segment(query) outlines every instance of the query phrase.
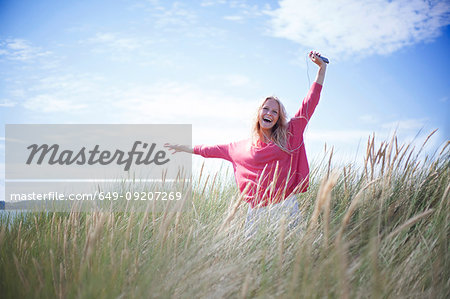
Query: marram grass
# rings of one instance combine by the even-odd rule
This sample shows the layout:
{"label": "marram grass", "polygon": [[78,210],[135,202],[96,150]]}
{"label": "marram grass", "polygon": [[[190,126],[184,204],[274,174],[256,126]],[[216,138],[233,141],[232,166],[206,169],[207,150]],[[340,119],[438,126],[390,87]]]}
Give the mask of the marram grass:
{"label": "marram grass", "polygon": [[246,209],[231,178],[222,174],[200,174],[194,182],[192,208],[180,213],[168,211],[155,213],[131,210],[113,213],[25,213],[10,215],[6,212],[0,218],[0,293],[2,298],[248,298],[256,297],[289,298],[450,298],[449,210],[449,151],[448,143],[432,157],[419,158],[421,149],[415,151],[411,145],[399,146],[395,137],[375,148],[374,138],[369,138],[364,165],[361,170],[350,164],[337,168],[331,167],[332,151],[326,164],[315,166],[311,173],[311,185],[308,192],[297,196],[304,218],[298,231],[288,231],[283,218],[278,226],[262,226],[252,238],[248,239],[244,232]]}

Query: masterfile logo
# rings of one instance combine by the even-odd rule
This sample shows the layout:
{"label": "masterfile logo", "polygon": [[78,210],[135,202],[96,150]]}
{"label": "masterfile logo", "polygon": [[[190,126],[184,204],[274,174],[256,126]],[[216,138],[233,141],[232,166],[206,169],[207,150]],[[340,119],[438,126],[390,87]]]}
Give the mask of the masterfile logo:
{"label": "masterfile logo", "polygon": [[[125,208],[129,203],[157,201],[179,201],[190,196],[191,155],[171,155],[164,147],[164,143],[192,145],[191,125],[6,125],[5,199],[8,207],[8,202],[20,202],[21,207],[30,208],[23,203],[36,202],[44,203],[47,210],[49,202],[75,202],[79,201],[112,202],[120,209]],[[72,204],[66,205],[72,209]]]}
{"label": "masterfile logo", "polygon": [[[115,150],[113,153],[107,150],[100,151],[100,145],[95,145],[93,150],[86,150],[86,147],[82,147],[77,153],[71,150],[62,150],[60,153],[60,147],[57,143],[50,146],[47,144],[43,144],[39,146],[36,144],[32,144],[26,148],[30,150],[30,154],[26,162],[28,165],[32,164],[35,157],[37,154],[36,164],[41,165],[47,157],[48,165],[53,165],[57,164],[62,165],[69,165],[73,164],[82,165],[86,164],[91,165],[98,163],[102,165],[108,165],[115,162],[119,165],[124,164],[124,171],[128,171],[133,163],[133,157],[136,156],[135,164],[139,165],[143,164],[148,165],[152,163],[156,165],[163,165],[170,161],[170,159],[166,158],[166,153],[163,149],[155,152],[157,153],[153,155],[156,145],[156,143],[149,144],[141,141],[135,141],[131,150],[128,153],[121,150]],[[144,151],[139,151],[138,148],[140,144],[144,150],[148,148],[144,157]]]}

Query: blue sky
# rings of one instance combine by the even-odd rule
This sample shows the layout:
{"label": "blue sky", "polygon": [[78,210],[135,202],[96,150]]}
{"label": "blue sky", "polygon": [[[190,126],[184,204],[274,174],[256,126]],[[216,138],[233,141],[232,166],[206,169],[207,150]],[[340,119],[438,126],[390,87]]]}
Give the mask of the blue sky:
{"label": "blue sky", "polygon": [[[401,142],[422,142],[431,130],[438,129],[429,146],[434,150],[449,139],[450,2],[446,1],[393,0],[349,1],[344,0],[300,1],[126,1],[16,1],[1,1],[0,8],[0,124],[20,123],[193,123],[193,143],[224,143],[248,137],[256,108],[264,96],[276,95],[284,102],[289,114],[294,114],[315,76],[317,67],[305,59],[308,51],[317,50],[330,59],[320,103],[307,129],[305,144],[311,160],[323,154],[324,145],[333,146],[337,159],[350,162],[358,160],[369,135],[374,131],[379,142],[388,139],[395,129]],[[1,133],[0,156],[4,162],[4,133]]]}

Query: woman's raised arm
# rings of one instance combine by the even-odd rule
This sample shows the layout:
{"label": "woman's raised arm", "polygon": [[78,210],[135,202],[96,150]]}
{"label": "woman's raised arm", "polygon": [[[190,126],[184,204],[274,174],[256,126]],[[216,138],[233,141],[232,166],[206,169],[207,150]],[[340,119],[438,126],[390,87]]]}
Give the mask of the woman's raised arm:
{"label": "woman's raised arm", "polygon": [[316,64],[320,67],[319,68],[315,81],[315,82],[321,85],[323,85],[326,71],[327,65],[319,56],[321,55],[319,53],[315,51],[311,51],[309,54],[310,59]]}
{"label": "woman's raised arm", "polygon": [[301,107],[295,115],[294,118],[298,118],[299,117],[304,119],[308,122],[314,111],[318,103],[320,98],[320,94],[324,80],[327,65],[320,57],[319,53],[315,51],[311,51],[309,54],[310,59],[319,66],[319,69],[316,78],[315,83],[313,83],[307,95],[303,100]]}

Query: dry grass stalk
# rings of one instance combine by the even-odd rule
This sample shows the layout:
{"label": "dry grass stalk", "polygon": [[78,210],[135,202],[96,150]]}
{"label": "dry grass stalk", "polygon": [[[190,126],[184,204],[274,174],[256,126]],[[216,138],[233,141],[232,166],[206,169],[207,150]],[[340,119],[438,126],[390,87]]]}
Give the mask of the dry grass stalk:
{"label": "dry grass stalk", "polygon": [[30,287],[29,283],[24,274],[20,266],[20,264],[15,254],[13,254],[13,257],[14,263],[16,267],[17,272],[24,288],[29,292],[30,288]]}
{"label": "dry grass stalk", "polygon": [[395,169],[394,168],[394,165],[397,160],[398,157],[400,153],[400,151],[403,146],[399,149],[398,147],[397,138],[398,137],[394,136],[395,152],[394,156],[392,160],[391,166],[391,170]]}
{"label": "dry grass stalk", "polygon": [[[36,234],[39,234],[38,223],[38,221],[36,215],[34,217],[35,228],[36,230]],[[1,241],[0,244],[1,246]]]}
{"label": "dry grass stalk", "polygon": [[192,226],[191,226],[187,237],[184,250],[186,251],[187,250],[192,237],[194,227]]}
{"label": "dry grass stalk", "polygon": [[111,229],[110,237],[109,242],[109,249],[111,265],[114,270],[115,267],[115,261],[116,257],[113,244],[114,236],[114,231],[116,230]]}
{"label": "dry grass stalk", "polygon": [[181,216],[181,211],[183,208],[185,202],[188,195],[186,194],[184,198],[182,200],[180,204],[180,207],[177,208],[175,220],[174,237],[174,255],[175,261],[177,257],[178,241],[178,227],[180,222]]}
{"label": "dry grass stalk", "polygon": [[383,176],[385,168],[386,162],[386,146],[382,141],[382,143],[379,150],[377,154],[378,159],[378,163],[379,163],[381,159],[381,176]]}
{"label": "dry grass stalk", "polygon": [[348,258],[346,253],[347,251],[347,244],[344,242],[340,242],[336,247],[336,251],[338,258],[338,266],[337,268],[339,272],[337,276],[339,277],[340,291],[340,298],[346,299],[350,298],[350,291],[349,281],[350,281],[348,273]]}
{"label": "dry grass stalk", "polygon": [[161,176],[162,177],[161,184],[163,188],[166,180],[167,174],[167,172],[168,170],[166,169],[162,171]]}
{"label": "dry grass stalk", "polygon": [[394,167],[395,160],[397,156],[394,157],[391,162],[391,157],[393,148],[394,140],[395,135],[394,135],[391,140],[387,151],[387,159],[386,157],[388,167],[388,171],[386,175],[385,186],[386,187],[382,189],[385,190],[387,186],[389,186],[391,183],[392,175]]}
{"label": "dry grass stalk", "polygon": [[341,242],[343,233],[352,215],[360,201],[363,195],[365,190],[374,183],[380,179],[378,178],[370,182],[359,191],[353,199],[343,218],[337,237],[336,242],[338,244]]}
{"label": "dry grass stalk", "polygon": [[58,296],[58,289],[56,276],[54,266],[54,255],[52,250],[50,249],[49,253],[50,255],[50,262],[52,277],[52,282],[55,294],[55,296]]}
{"label": "dry grass stalk", "polygon": [[129,254],[129,252],[127,248],[123,248],[121,253],[120,264],[120,268],[124,267],[124,263],[128,260]]}
{"label": "dry grass stalk", "polygon": [[115,219],[114,214],[115,213],[111,212],[109,214],[108,224],[108,228],[112,230],[114,227],[114,223]]}
{"label": "dry grass stalk", "polygon": [[248,191],[250,186],[250,184],[247,184],[243,191],[239,196],[237,200],[232,208],[229,212],[219,229],[218,232],[225,231],[226,227],[227,229],[230,223],[237,211],[242,202],[243,202],[244,196]]}
{"label": "dry grass stalk", "polygon": [[77,241],[77,235],[76,230],[72,238],[72,248],[71,250],[72,254],[71,256],[72,268],[73,270],[76,266],[76,258],[78,250]]}
{"label": "dry grass stalk", "polygon": [[132,207],[129,217],[128,221],[127,228],[125,235],[125,239],[124,239],[127,244],[130,240],[132,227],[133,227],[134,213],[134,207]]}
{"label": "dry grass stalk", "polygon": [[85,230],[85,235],[88,236],[89,232],[90,228],[91,230],[90,225],[91,217],[90,215],[86,215],[85,229],[86,231]]}
{"label": "dry grass stalk", "polygon": [[407,170],[407,169],[411,167],[410,166],[409,161],[411,157],[414,152],[415,147],[413,145],[412,149],[411,149],[407,159],[405,163],[404,172],[408,173],[410,177],[413,173],[412,172]]}
{"label": "dry grass stalk", "polygon": [[368,178],[369,178],[368,168],[367,167],[369,159],[371,155],[371,153],[372,145],[374,141],[375,133],[373,133],[373,137],[371,140],[371,136],[369,136],[366,149],[366,154],[364,162],[364,167],[365,177]]}
{"label": "dry grass stalk", "polygon": [[5,225],[3,226],[2,227],[0,233],[0,247],[2,247],[4,238],[5,238],[6,230],[6,225]]}
{"label": "dry grass stalk", "polygon": [[[346,168],[348,167],[344,166],[343,168],[343,172],[344,178],[343,176],[344,190],[344,194],[346,194],[347,195],[349,191],[348,190],[347,175]],[[348,166],[349,168],[349,174],[350,172],[350,165]]]}
{"label": "dry grass stalk", "polygon": [[327,169],[327,176],[325,177],[329,178],[331,169],[331,163],[333,155],[334,147],[335,146],[332,146],[329,158]]}
{"label": "dry grass stalk", "polygon": [[150,205],[147,205],[144,215],[144,216],[141,223],[138,235],[138,244],[140,244],[141,240],[142,233],[147,223],[148,219],[149,212],[150,208]]}
{"label": "dry grass stalk", "polygon": [[431,137],[431,136],[435,134],[436,131],[438,131],[438,129],[433,130],[428,136],[427,136],[420,149],[419,150],[417,155],[419,155],[422,151],[427,143]]}
{"label": "dry grass stalk", "polygon": [[62,263],[60,263],[60,269],[59,274],[60,272],[59,281],[59,298],[65,298],[65,293],[63,285],[64,280],[64,269]]}
{"label": "dry grass stalk", "polygon": [[[411,145],[412,144],[407,144],[405,150],[404,148],[403,152],[398,160],[397,165],[396,171],[398,168],[399,166],[400,168],[401,162],[405,156],[409,149]],[[404,146],[402,145],[401,149],[403,149]]]}
{"label": "dry grass stalk", "polygon": [[284,261],[284,244],[286,229],[286,218],[287,217],[283,216],[280,221],[279,226],[280,229],[279,234],[278,250],[279,260],[279,270],[280,274],[282,272],[282,268]]}
{"label": "dry grass stalk", "polygon": [[373,293],[375,298],[382,298],[382,292],[384,288],[381,275],[378,264],[379,241],[378,236],[374,236],[370,241],[369,245],[370,247],[370,262],[372,270],[372,295]]}
{"label": "dry grass stalk", "polygon": [[232,208],[229,212],[219,229],[218,232],[225,231],[226,227],[227,229],[230,223],[237,211],[239,207],[243,201],[243,196],[241,193]]}
{"label": "dry grass stalk", "polygon": [[388,144],[388,147],[386,153],[386,162],[389,167],[391,167],[391,158],[393,147],[395,132],[393,136],[392,136],[391,140]]}
{"label": "dry grass stalk", "polygon": [[337,171],[333,171],[329,177],[330,178],[324,178],[321,183],[316,200],[314,209],[308,228],[308,232],[312,231],[317,225],[319,215],[320,211],[324,210],[324,228],[325,240],[328,241],[328,230],[329,216],[331,197],[331,193],[334,186],[336,185],[339,175]]}
{"label": "dry grass stalk", "polygon": [[39,288],[37,292],[38,294],[44,287],[44,281],[43,277],[42,270],[36,259],[33,256],[32,260],[38,279],[39,284]]}
{"label": "dry grass stalk", "polygon": [[339,177],[339,173],[335,171],[334,171],[329,178],[328,181],[326,188],[323,192],[327,192],[322,195],[324,197],[323,202],[324,227],[324,244],[328,246],[329,230],[330,215],[331,201],[332,198],[331,195],[332,190],[336,184]]}
{"label": "dry grass stalk", "polygon": [[325,187],[326,181],[325,177],[321,182],[320,186],[319,187],[318,194],[315,203],[314,209],[310,220],[309,227],[310,228],[309,230],[316,226],[320,212],[322,205],[322,201],[321,203],[322,198],[321,194],[322,194]]}
{"label": "dry grass stalk", "polygon": [[450,190],[450,183],[449,183],[446,188],[439,205],[439,210],[436,212],[440,213],[442,210],[445,203],[446,207],[445,211],[447,211],[449,210],[448,207],[450,203],[448,196],[448,194]]}
{"label": "dry grass stalk", "polygon": [[54,211],[53,213],[51,222],[50,227],[51,230],[50,235],[53,236],[53,232],[54,224],[56,214]]}
{"label": "dry grass stalk", "polygon": [[169,213],[169,205],[167,204],[164,209],[164,210],[160,224],[160,231],[161,233],[161,228],[164,224],[166,220],[167,216]]}
{"label": "dry grass stalk", "polygon": [[374,152],[375,144],[375,134],[374,134],[370,145],[369,152],[369,156],[371,169],[370,180],[373,180],[374,172],[374,168],[376,157]]}
{"label": "dry grass stalk", "polygon": [[56,232],[57,238],[57,243],[60,244],[61,231],[61,227],[62,217],[58,217],[57,226],[57,234]]}
{"label": "dry grass stalk", "polygon": [[404,223],[388,235],[385,240],[388,240],[392,238],[398,234],[405,229],[406,229],[413,225],[421,219],[429,215],[434,212],[434,209],[429,209],[411,218]]}
{"label": "dry grass stalk", "polygon": [[167,213],[167,215],[161,222],[159,233],[159,236],[161,240],[161,249],[163,249],[164,245],[168,235],[169,230],[168,229],[171,222],[173,218],[176,213],[172,211],[171,211]]}
{"label": "dry grass stalk", "polygon": [[156,225],[156,201],[153,200],[152,203],[152,226],[155,227]]}
{"label": "dry grass stalk", "polygon": [[202,191],[200,195],[200,197],[203,197],[204,193],[206,189],[207,184],[210,177],[210,175],[208,174],[204,183],[204,185]]}
{"label": "dry grass stalk", "polygon": [[[256,194],[259,194],[260,192],[260,187],[262,186],[262,182],[265,176],[265,174],[268,164],[266,164],[261,173],[259,177],[256,189]],[[268,190],[266,187],[265,193],[267,193],[267,189]]]}
{"label": "dry grass stalk", "polygon": [[84,249],[84,254],[82,260],[83,264],[85,260],[88,261],[88,266],[90,269],[90,265],[91,257],[94,251],[97,242],[101,235],[101,232],[103,228],[106,218],[107,217],[105,213],[101,213],[101,215],[97,215],[97,220],[93,224],[91,230],[86,237],[86,241]]}
{"label": "dry grass stalk", "polygon": [[441,151],[439,155],[439,156],[443,156],[442,155],[446,149],[450,144],[450,140],[446,142]]}
{"label": "dry grass stalk", "polygon": [[16,244],[18,249],[20,250],[20,245],[21,235],[20,237],[21,233],[22,225],[22,219],[19,224],[19,226],[16,241],[17,239],[17,244]]}
{"label": "dry grass stalk", "polygon": [[240,297],[241,298],[247,298],[249,286],[250,285],[251,275],[252,277],[251,273],[247,273],[246,278],[245,276],[244,282],[242,286]]}
{"label": "dry grass stalk", "polygon": [[201,180],[204,168],[205,163],[203,160],[202,165],[200,171],[199,176],[197,180],[199,183]]}
{"label": "dry grass stalk", "polygon": [[216,181],[218,173],[219,172],[216,172],[213,179],[210,189],[210,190],[214,190],[214,188]]}
{"label": "dry grass stalk", "polygon": [[280,174],[278,170],[279,170],[279,161],[277,161],[276,164],[274,174],[272,181],[270,185],[269,199],[270,203],[274,198],[275,194],[274,195],[276,184]]}
{"label": "dry grass stalk", "polygon": [[66,260],[68,247],[67,245],[68,239],[68,222],[67,224],[65,220],[64,228],[63,243],[63,256],[64,260]]}

